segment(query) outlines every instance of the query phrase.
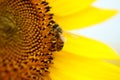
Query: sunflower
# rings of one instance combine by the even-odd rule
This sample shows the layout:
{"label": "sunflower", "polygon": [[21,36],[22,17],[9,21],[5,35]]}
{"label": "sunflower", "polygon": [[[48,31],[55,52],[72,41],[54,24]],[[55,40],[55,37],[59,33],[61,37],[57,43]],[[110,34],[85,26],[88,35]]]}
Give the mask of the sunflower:
{"label": "sunflower", "polygon": [[[96,24],[112,16],[116,13],[116,11],[110,10],[104,10],[97,8],[92,7],[90,6],[93,1],[94,0],[88,0],[84,1],[80,0],[76,1],[71,1],[65,0],[67,1],[58,0],[56,1],[52,0],[48,0],[48,3],[44,0],[0,0],[0,80],[115,80],[120,79],[119,75],[115,75],[120,73],[120,69],[116,66],[105,61],[103,60],[110,59],[118,60],[120,58],[119,57],[114,50],[113,50],[104,44],[94,40],[81,36],[75,35],[65,32],[61,31],[64,30],[69,30],[73,29],[82,28],[86,26]],[[62,29],[60,28],[58,24],[62,25]],[[52,7],[51,11],[50,9]],[[51,6],[50,8],[49,5]],[[63,37],[62,35],[63,32]]]}

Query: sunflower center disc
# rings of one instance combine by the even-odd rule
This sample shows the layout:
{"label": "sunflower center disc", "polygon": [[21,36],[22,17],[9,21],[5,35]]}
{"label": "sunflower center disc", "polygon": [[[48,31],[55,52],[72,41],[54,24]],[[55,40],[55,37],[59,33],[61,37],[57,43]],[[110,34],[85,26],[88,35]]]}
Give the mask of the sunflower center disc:
{"label": "sunflower center disc", "polygon": [[53,64],[52,59],[53,61],[53,53],[56,51],[60,51],[62,48],[64,43],[61,38],[61,30],[54,20],[52,19],[53,15],[53,14],[48,13],[48,12],[50,8],[45,0],[0,0],[0,80],[51,80],[49,74],[49,66]]}
{"label": "sunflower center disc", "polygon": [[9,14],[10,15],[4,15],[6,16],[0,15],[0,47],[4,46],[8,44],[11,38],[12,37],[14,37],[12,36],[16,33],[17,29],[15,22],[12,20],[15,20],[11,18],[13,17]]}

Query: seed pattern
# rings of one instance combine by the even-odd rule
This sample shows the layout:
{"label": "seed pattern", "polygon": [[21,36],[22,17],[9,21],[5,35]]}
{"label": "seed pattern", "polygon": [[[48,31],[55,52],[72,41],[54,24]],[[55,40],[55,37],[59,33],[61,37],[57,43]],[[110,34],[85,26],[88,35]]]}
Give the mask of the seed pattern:
{"label": "seed pattern", "polygon": [[51,80],[50,76],[49,75],[49,66],[53,64],[52,59],[53,61],[54,57],[53,55],[55,51],[60,51],[62,48],[64,44],[64,43],[61,37],[62,31],[60,27],[56,23],[53,19],[53,14],[50,14],[49,12],[50,8],[45,0],[0,0],[0,80]]}

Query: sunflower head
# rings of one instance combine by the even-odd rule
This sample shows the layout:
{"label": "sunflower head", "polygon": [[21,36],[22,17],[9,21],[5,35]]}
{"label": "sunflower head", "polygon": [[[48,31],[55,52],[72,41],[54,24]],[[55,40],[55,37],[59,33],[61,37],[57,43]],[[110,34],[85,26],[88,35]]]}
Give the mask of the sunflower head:
{"label": "sunflower head", "polygon": [[52,54],[53,52],[61,50],[63,46],[63,42],[61,38],[61,35],[62,31],[58,24],[52,19],[53,15],[48,12],[50,9],[47,2],[44,0],[0,0],[0,73],[0,80],[6,79],[5,80],[11,79],[14,80],[25,80],[32,79],[48,80],[50,79],[48,74],[49,72],[48,70],[50,65],[52,64],[53,56]]}

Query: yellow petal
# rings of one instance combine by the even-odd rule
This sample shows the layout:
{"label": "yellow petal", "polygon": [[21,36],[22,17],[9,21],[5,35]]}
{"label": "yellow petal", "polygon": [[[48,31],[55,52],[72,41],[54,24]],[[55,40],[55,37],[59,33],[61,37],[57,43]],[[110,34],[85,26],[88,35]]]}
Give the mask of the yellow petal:
{"label": "yellow petal", "polygon": [[55,16],[54,18],[57,23],[59,23],[59,24],[64,30],[68,30],[82,28],[87,27],[92,25],[97,24],[103,21],[104,21],[109,18],[116,14],[118,12],[115,10],[109,10],[101,9],[93,7],[90,7],[86,9],[75,14],[66,16]]}
{"label": "yellow petal", "polygon": [[120,67],[120,60],[106,60],[106,61],[111,63],[115,65]]}
{"label": "yellow petal", "polygon": [[53,66],[51,66],[50,71],[50,75],[52,79],[53,80],[120,80],[120,75],[119,77],[120,72],[120,68],[114,65],[110,64],[106,62],[101,61],[87,58],[74,55],[74,53],[72,54],[66,52],[62,52],[62,51],[58,53],[57,53],[54,55],[55,57]]}
{"label": "yellow petal", "polygon": [[73,0],[75,1],[71,0],[47,0],[52,8],[51,11],[53,13],[60,16],[63,16],[67,15],[72,14],[79,11],[84,9],[91,5],[92,2],[96,0]]}
{"label": "yellow petal", "polygon": [[68,53],[73,53],[77,55],[88,57],[100,59],[119,59],[120,57],[119,55],[118,57],[118,55],[113,49],[106,45],[98,41],[83,37],[83,36],[74,35],[66,32],[65,31],[64,35],[66,39],[65,42],[63,49],[63,51],[70,52]]}

